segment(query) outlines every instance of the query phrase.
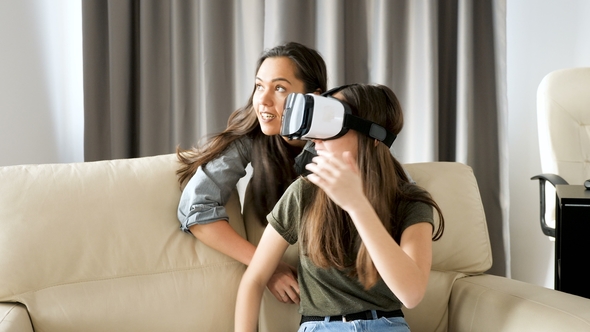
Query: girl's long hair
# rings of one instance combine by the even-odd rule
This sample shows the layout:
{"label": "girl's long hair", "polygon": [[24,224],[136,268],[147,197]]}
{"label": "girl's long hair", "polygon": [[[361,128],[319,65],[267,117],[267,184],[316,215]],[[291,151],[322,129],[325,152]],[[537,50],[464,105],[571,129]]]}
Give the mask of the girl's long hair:
{"label": "girl's long hair", "polygon": [[[269,136],[262,133],[253,106],[254,86],[250,97],[246,105],[233,112],[229,117],[227,128],[222,132],[212,136],[202,147],[195,147],[185,150],[178,147],[176,153],[181,165],[177,172],[180,186],[184,187],[200,166],[218,157],[233,142],[243,137],[250,137],[253,141],[251,160],[253,170],[251,184],[256,214],[261,222],[266,222],[266,216],[292,181],[297,177],[294,167],[294,159],[297,153],[279,135]],[[306,93],[327,91],[327,72],[325,62],[318,52],[298,43],[291,42],[266,50],[257,61],[256,73],[267,58],[285,57],[290,59],[296,67],[295,77],[303,82]]]}
{"label": "girl's long hair", "polygon": [[[312,203],[304,209],[302,224],[300,230],[300,244],[304,253],[318,266],[326,268],[331,267],[347,271],[351,276],[355,276],[367,289],[376,284],[380,277],[349,215],[338,206],[317,186],[313,186]],[[415,201],[426,203],[436,209],[439,217],[438,227],[433,233],[433,240],[438,240],[442,235],[444,228],[444,219],[440,209],[428,192],[416,185],[410,183],[402,166],[392,155],[386,145],[381,143],[376,144],[375,140],[359,133],[357,163],[360,171],[365,194],[382,222],[393,238],[399,244],[401,236],[401,223],[405,218],[404,213],[408,210],[403,208],[408,202]],[[366,85],[354,84],[340,91],[345,101],[351,105],[353,114],[381,125],[398,136],[403,126],[403,117],[401,107],[396,96],[389,88],[379,85]]]}

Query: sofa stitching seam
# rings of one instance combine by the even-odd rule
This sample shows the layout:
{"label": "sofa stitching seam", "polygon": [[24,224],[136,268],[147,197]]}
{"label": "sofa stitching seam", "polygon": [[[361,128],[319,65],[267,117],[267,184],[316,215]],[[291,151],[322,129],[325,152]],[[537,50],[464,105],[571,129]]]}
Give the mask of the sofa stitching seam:
{"label": "sofa stitching seam", "polygon": [[8,310],[4,316],[0,318],[0,323],[4,322],[5,320],[8,316],[15,308],[17,305],[18,304],[13,304],[13,306]]}
{"label": "sofa stitching seam", "polygon": [[242,265],[242,263],[235,261],[237,262],[227,262],[214,264],[203,266],[187,268],[179,268],[166,270],[150,273],[142,273],[122,275],[115,276],[102,278],[91,279],[81,280],[74,282],[58,283],[40,288],[31,290],[14,295],[17,297],[21,297],[27,294],[36,293],[48,289],[62,286],[104,281],[129,278],[135,277],[148,276],[170,273],[171,272],[178,272],[196,270],[207,269],[221,266],[236,265]]}

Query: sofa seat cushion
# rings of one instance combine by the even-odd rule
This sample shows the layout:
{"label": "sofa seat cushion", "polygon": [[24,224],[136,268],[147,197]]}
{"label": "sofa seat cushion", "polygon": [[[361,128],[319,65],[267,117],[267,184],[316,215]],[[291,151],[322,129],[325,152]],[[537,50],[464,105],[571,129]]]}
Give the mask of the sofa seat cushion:
{"label": "sofa seat cushion", "polygon": [[492,275],[483,275],[459,279],[454,283],[449,309],[449,331],[590,331],[590,301],[584,298],[549,289],[536,285]]}

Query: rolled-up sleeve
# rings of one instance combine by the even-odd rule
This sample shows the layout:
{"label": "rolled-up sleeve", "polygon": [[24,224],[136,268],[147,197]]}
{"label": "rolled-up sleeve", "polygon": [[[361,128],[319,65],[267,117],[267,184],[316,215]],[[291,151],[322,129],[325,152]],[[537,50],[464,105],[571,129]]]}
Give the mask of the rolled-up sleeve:
{"label": "rolled-up sleeve", "polygon": [[246,174],[246,168],[250,160],[252,142],[250,138],[243,138],[234,142],[218,157],[199,167],[184,189],[180,199],[177,214],[183,231],[188,233],[191,226],[197,224],[205,224],[220,220],[230,220],[224,206],[227,202],[238,181]]}

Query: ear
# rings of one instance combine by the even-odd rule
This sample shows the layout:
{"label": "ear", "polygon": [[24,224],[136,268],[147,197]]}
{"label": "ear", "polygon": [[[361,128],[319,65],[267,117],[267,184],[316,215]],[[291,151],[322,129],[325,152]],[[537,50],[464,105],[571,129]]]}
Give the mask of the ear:
{"label": "ear", "polygon": [[319,89],[316,89],[313,93],[313,94],[318,95],[320,95],[322,93],[321,89],[317,88]]}
{"label": "ear", "polygon": [[374,140],[374,147],[375,147],[381,142],[379,140],[375,139]]}

